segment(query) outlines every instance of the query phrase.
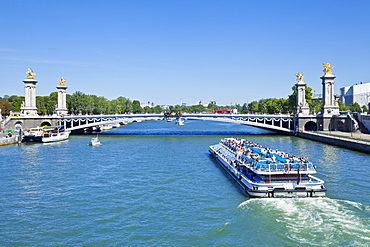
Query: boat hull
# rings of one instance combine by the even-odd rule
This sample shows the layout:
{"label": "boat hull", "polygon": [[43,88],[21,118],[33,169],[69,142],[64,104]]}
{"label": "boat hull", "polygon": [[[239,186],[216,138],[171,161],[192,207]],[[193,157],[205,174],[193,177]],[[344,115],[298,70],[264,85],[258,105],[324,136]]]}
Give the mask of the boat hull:
{"label": "boat hull", "polygon": [[22,142],[42,142],[42,136],[23,136]]}
{"label": "boat hull", "polygon": [[230,176],[235,181],[245,194],[252,198],[284,198],[307,197],[325,197],[326,189],[322,186],[318,186],[314,189],[310,186],[305,186],[305,184],[288,189],[287,188],[283,188],[283,184],[273,183],[268,184],[264,183],[260,183],[252,180],[240,172],[234,167],[224,158],[217,152],[214,146],[210,146],[209,152],[216,160],[220,165]]}
{"label": "boat hull", "polygon": [[48,137],[43,137],[42,140],[43,143],[54,142],[66,140],[70,137],[69,136],[70,132],[64,131],[66,132],[59,133],[56,135]]}

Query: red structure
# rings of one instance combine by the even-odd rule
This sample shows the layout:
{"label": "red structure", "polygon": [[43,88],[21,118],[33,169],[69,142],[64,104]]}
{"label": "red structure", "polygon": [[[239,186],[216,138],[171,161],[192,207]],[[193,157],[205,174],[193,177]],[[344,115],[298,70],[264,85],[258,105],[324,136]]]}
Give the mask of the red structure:
{"label": "red structure", "polygon": [[214,113],[219,114],[230,114],[234,113],[234,109],[214,109]]}

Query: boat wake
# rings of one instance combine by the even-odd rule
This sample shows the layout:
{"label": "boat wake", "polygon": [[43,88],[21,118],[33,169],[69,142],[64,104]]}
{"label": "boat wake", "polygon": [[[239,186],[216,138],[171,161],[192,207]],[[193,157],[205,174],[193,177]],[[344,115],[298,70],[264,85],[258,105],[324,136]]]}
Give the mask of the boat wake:
{"label": "boat wake", "polygon": [[252,215],[267,217],[265,219],[276,222],[270,223],[276,225],[277,229],[281,228],[285,231],[275,233],[282,239],[288,239],[294,242],[318,246],[338,245],[365,246],[370,242],[370,207],[355,202],[326,198],[285,198],[281,199],[269,198],[264,199],[251,199],[240,204],[237,208],[243,212],[248,212]]}

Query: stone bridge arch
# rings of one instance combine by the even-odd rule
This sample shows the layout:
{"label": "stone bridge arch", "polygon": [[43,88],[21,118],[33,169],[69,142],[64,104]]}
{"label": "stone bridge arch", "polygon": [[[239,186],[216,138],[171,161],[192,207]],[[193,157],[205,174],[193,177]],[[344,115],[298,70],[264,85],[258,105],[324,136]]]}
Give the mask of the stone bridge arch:
{"label": "stone bridge arch", "polygon": [[42,126],[52,126],[50,122],[48,121],[44,121],[39,125]]}
{"label": "stone bridge arch", "polygon": [[309,131],[317,131],[318,127],[317,129],[317,122],[315,121],[310,121],[306,122],[304,126],[304,130]]}

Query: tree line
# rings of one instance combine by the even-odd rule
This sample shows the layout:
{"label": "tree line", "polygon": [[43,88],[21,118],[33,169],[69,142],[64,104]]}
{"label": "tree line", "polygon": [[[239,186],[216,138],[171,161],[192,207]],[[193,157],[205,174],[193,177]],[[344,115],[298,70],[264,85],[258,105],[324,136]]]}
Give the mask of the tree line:
{"label": "tree line", "polygon": [[[183,112],[197,113],[202,112],[212,112],[218,108],[230,108],[237,109],[239,113],[245,114],[249,113],[254,114],[293,114],[296,110],[296,87],[292,86],[292,94],[285,98],[270,98],[262,99],[248,103],[240,104],[229,106],[219,106],[211,102],[206,106],[201,104],[189,106],[181,105],[175,105],[165,109],[164,107],[157,105],[151,104],[142,107],[140,101],[136,100],[131,100],[121,96],[116,99],[109,100],[102,96],[88,95],[78,91],[72,94],[67,94],[66,99],[68,114],[87,114],[91,115],[102,114],[107,114],[142,113],[159,113],[170,110],[177,110]],[[36,96],[36,104],[39,115],[50,115],[54,113],[57,106],[58,96],[58,92],[53,92],[48,96]],[[12,112],[19,112],[24,101],[24,96],[8,95],[4,95],[4,97],[0,97],[0,107],[3,115],[8,115]],[[312,89],[306,86],[305,96],[311,113],[316,113],[320,112],[322,104],[321,100],[313,99]],[[365,112],[368,110],[366,106],[361,106],[356,102],[347,107],[340,101],[338,101],[340,111]]]}

